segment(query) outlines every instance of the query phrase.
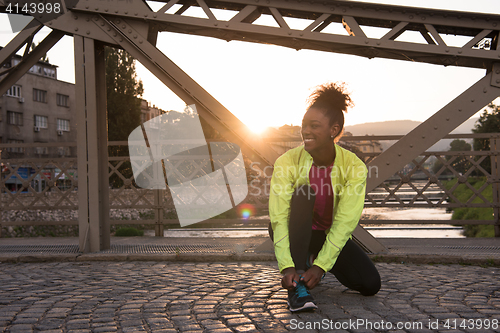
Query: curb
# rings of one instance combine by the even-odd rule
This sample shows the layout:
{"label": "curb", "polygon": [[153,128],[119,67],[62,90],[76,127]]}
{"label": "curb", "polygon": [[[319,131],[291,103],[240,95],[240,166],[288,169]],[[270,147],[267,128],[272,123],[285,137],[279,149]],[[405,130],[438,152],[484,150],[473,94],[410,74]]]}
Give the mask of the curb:
{"label": "curb", "polygon": [[[0,254],[0,263],[32,263],[55,262],[90,262],[94,261],[98,262],[111,261],[155,261],[178,262],[229,262],[270,261],[276,261],[274,253],[249,253],[227,254],[201,254],[191,253],[169,254],[149,254],[94,253],[90,254],[32,254],[28,255],[10,254]],[[383,263],[418,264],[457,264],[464,265],[495,266],[500,267],[500,258],[496,258],[473,256],[421,255],[367,254],[374,262]]]}

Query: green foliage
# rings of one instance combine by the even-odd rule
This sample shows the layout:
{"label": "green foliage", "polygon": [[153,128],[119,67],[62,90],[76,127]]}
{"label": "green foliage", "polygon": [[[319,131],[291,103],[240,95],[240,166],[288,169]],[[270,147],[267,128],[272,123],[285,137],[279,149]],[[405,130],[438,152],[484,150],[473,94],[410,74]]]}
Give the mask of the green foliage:
{"label": "green foliage", "polygon": [[141,119],[140,120],[141,111],[140,107],[141,103],[140,97],[144,92],[142,81],[138,80],[135,71],[135,60],[124,50],[107,47],[105,48],[106,68],[106,88],[108,120],[108,141],[114,141],[127,140],[128,136],[136,127],[140,125]]}
{"label": "green foliage", "polygon": [[[462,207],[462,208],[453,208],[452,220],[493,220],[493,208],[484,208]],[[494,237],[494,229],[493,225],[463,225],[465,237]],[[473,195],[473,191],[465,184],[459,184],[453,193],[459,202],[466,203]],[[475,189],[479,189],[486,183],[486,179],[483,177],[472,178],[472,177],[467,180]],[[481,193],[487,200],[492,201],[492,186],[488,185]],[[450,189],[457,183],[458,179],[454,179],[445,183],[446,188]],[[484,202],[481,198],[477,197],[472,200],[472,203],[482,203]]]}
{"label": "green foliage", "polygon": [[[456,171],[464,175],[473,164],[467,160],[466,157],[457,157],[450,155],[448,155],[445,157],[447,161],[453,160],[449,163]],[[454,139],[450,144],[449,151],[471,151],[471,145],[464,140]],[[432,169],[435,174],[442,168],[444,164],[440,160],[436,160]],[[452,174],[451,170],[445,169],[440,175]]]}
{"label": "green foliage", "polygon": [[[135,61],[126,51],[109,47],[105,47],[106,71],[106,85],[107,107],[108,129],[108,141],[123,141],[127,140],[129,135],[141,122],[141,101],[139,98],[143,93],[143,86],[141,81],[137,77],[135,71]],[[109,146],[109,156],[128,156],[128,146]],[[118,169],[123,176],[128,179],[132,178],[133,171],[129,162],[125,162]],[[114,173],[110,178],[110,183],[115,188],[123,187],[123,180]]]}
{"label": "green foliage", "polygon": [[115,233],[115,236],[121,237],[125,236],[142,236],[144,235],[144,231],[143,230],[139,230],[135,228],[131,227],[123,227],[118,229],[117,229]]}
{"label": "green foliage", "polygon": [[[490,103],[480,116],[475,125],[475,128],[471,131],[474,133],[500,133],[500,107],[492,103]],[[475,151],[482,150],[490,150],[490,144],[489,139],[474,139],[473,145]],[[481,165],[486,171],[491,173],[491,162],[488,156],[481,164]]]}

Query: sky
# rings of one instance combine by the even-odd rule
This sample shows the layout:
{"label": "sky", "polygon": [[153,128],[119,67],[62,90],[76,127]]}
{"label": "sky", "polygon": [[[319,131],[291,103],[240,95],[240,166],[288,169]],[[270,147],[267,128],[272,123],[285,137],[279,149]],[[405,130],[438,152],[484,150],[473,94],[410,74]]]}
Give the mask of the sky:
{"label": "sky", "polygon": [[[158,35],[157,47],[252,130],[257,132],[269,126],[277,127],[286,124],[300,125],[305,109],[307,98],[315,86],[327,82],[341,81],[346,83],[355,105],[346,116],[346,125],[389,120],[409,120],[424,121],[485,75],[485,70],[444,66],[385,59],[370,59],[349,55],[307,50],[298,51],[282,47],[234,41],[228,42],[212,38],[163,32]],[[137,74],[143,82],[145,91],[143,98],[162,109],[180,111],[184,110],[184,103],[143,66],[137,62]],[[500,13],[500,0],[418,0],[419,7],[491,13]],[[74,58],[72,37],[66,36],[48,52],[49,61],[58,66],[58,79],[74,83]],[[0,14],[0,45],[4,46],[14,37],[5,14]],[[364,0],[368,2],[415,6],[415,0]],[[447,43],[465,44],[466,40],[450,36],[442,36]],[[45,27],[35,37],[34,42],[39,43],[51,30]],[[365,31],[368,35],[380,33],[376,31]],[[263,17],[260,24],[268,24]],[[410,35],[404,38],[421,38]]]}

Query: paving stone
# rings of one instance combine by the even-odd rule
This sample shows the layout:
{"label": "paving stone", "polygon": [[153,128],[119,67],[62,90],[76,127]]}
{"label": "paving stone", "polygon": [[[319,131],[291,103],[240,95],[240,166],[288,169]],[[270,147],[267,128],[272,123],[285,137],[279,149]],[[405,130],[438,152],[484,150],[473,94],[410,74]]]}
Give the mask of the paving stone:
{"label": "paving stone", "polygon": [[[454,319],[500,319],[500,287],[497,282],[497,267],[486,268],[475,266],[443,265],[376,264],[382,278],[382,289],[376,296],[364,297],[344,287],[330,273],[312,292],[318,305],[316,312],[293,314],[287,308],[287,293],[281,286],[276,263],[200,263],[134,262],[51,262],[40,264],[32,263],[0,264],[0,332],[113,332],[248,332],[282,332],[290,330],[294,321],[331,322],[335,325],[360,320],[374,322],[424,322],[426,327],[418,332],[437,331],[428,328],[428,321]],[[369,326],[347,329],[352,332],[368,332],[373,330]],[[439,332],[458,332],[462,330],[444,330],[441,325]],[[385,332],[402,332],[395,327]],[[342,332],[342,327],[331,331]]]}

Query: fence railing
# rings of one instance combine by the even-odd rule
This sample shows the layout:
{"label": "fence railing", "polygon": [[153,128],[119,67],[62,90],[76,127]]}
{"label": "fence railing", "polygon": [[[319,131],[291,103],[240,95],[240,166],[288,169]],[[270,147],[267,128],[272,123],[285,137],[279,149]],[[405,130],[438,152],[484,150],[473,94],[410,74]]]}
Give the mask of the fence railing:
{"label": "fence railing", "polygon": [[[500,134],[468,134],[464,135],[448,135],[446,139],[484,139],[489,141],[491,150],[473,151],[429,151],[422,154],[367,195],[364,208],[388,207],[393,208],[456,208],[461,207],[492,208],[492,220],[455,220],[446,222],[454,225],[475,224],[491,224],[499,226]],[[57,155],[36,157],[28,151],[45,152],[44,147],[68,146],[71,152],[76,151],[76,143],[0,144],[1,155],[0,178],[0,226],[78,225],[78,183],[77,160],[75,156],[61,156]],[[172,197],[168,188],[151,190],[139,188],[135,183],[126,142],[109,142],[110,224],[130,224],[155,225],[156,235],[163,235],[163,226],[178,224]],[[270,178],[263,177],[256,168],[250,167],[251,161],[246,161],[249,194],[243,203],[260,212],[262,223],[270,219],[266,217]],[[402,136],[363,136],[359,137],[345,137],[341,140],[354,146],[361,141],[396,141]],[[234,223],[249,223],[232,212],[204,222],[213,224]],[[407,223],[418,224],[437,223],[433,220],[363,220],[362,224]],[[207,173],[194,158],[185,168],[193,168],[190,177],[196,177]],[[359,156],[368,163],[381,152],[358,151]],[[468,198],[458,197],[457,192],[465,187],[473,193]],[[41,211],[50,213],[41,218]],[[15,152],[10,154],[5,151]]]}

